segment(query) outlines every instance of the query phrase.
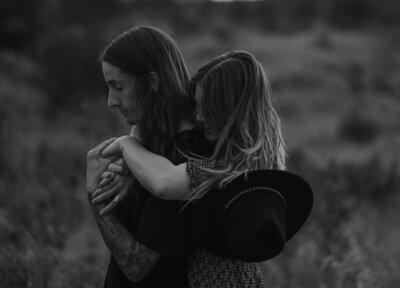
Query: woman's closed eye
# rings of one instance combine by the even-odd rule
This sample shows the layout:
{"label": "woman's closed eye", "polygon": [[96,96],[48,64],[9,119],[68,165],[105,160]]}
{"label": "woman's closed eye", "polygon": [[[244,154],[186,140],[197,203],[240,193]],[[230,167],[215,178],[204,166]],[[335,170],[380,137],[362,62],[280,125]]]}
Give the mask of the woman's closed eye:
{"label": "woman's closed eye", "polygon": [[122,91],[124,87],[123,84],[123,83],[118,82],[114,80],[110,81],[107,82],[107,83],[110,89],[112,89],[116,91]]}
{"label": "woman's closed eye", "polygon": [[122,91],[123,89],[123,85],[114,83],[114,84],[111,85],[112,88],[117,91]]}

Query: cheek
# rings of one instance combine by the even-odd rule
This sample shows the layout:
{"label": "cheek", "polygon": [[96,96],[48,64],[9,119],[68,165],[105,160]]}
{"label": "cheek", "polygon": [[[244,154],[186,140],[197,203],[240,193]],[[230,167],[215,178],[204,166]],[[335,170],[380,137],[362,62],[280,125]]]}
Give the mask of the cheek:
{"label": "cheek", "polygon": [[125,105],[128,111],[130,111],[131,114],[134,114],[139,117],[140,111],[141,110],[138,104],[134,94],[129,94],[131,95],[126,95],[125,100],[126,100]]}
{"label": "cheek", "polygon": [[131,105],[131,100],[130,93],[127,91],[123,91],[121,94],[121,101],[125,107],[126,106],[128,109],[132,104]]}

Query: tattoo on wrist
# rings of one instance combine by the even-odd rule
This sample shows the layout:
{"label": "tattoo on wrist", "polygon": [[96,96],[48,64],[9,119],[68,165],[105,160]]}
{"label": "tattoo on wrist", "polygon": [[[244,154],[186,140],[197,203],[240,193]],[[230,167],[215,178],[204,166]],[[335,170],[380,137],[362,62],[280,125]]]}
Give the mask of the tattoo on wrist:
{"label": "tattoo on wrist", "polygon": [[[157,252],[149,249],[135,240],[133,236],[121,223],[114,213],[101,217],[96,215],[96,220],[105,243],[117,263],[126,276],[132,281],[139,281],[150,271],[159,258],[160,254]],[[97,215],[102,208],[102,204],[92,205],[93,212]]]}

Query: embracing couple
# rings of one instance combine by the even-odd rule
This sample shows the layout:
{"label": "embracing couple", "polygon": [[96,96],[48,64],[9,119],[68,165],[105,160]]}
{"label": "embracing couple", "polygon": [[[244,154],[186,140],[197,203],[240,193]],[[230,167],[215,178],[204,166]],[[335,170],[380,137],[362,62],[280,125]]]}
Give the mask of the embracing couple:
{"label": "embracing couple", "polygon": [[111,254],[104,287],[265,287],[264,280],[257,262],[268,260],[279,254],[288,240],[299,230],[309,215],[312,204],[312,188],[300,177],[285,170],[285,146],[282,138],[279,118],[273,107],[268,83],[262,67],[251,54],[241,51],[232,51],[219,56],[202,66],[190,80],[186,66],[177,45],[169,36],[157,29],[149,27],[136,27],[119,36],[106,47],[101,56],[104,79],[109,86],[108,106],[117,108],[132,127],[131,135],[107,140],[89,151],[87,161],[87,186],[89,203],[104,241]]}

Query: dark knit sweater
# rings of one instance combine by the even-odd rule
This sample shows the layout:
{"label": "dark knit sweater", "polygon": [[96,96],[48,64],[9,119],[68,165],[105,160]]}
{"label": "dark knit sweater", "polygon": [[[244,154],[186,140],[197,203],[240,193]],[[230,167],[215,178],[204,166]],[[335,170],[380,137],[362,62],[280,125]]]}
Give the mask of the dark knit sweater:
{"label": "dark knit sweater", "polygon": [[[244,262],[240,260],[225,259],[212,254],[194,245],[192,252],[189,258],[189,274],[188,272],[189,287],[195,288],[224,287],[230,287],[253,288],[266,287],[264,281],[261,271],[257,263]],[[216,175],[203,169],[218,169],[215,161],[202,161],[188,160],[187,170],[191,180],[190,190],[194,190],[203,182]]]}

